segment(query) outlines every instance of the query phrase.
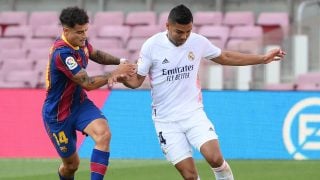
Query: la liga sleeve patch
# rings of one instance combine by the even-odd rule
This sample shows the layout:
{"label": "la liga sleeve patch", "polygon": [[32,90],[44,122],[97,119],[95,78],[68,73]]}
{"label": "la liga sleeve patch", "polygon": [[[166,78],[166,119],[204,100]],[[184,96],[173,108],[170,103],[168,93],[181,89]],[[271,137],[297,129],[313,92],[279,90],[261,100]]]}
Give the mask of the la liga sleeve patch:
{"label": "la liga sleeve patch", "polygon": [[65,59],[66,64],[69,69],[70,70],[71,70],[75,69],[78,65],[75,60],[72,56],[70,56]]}

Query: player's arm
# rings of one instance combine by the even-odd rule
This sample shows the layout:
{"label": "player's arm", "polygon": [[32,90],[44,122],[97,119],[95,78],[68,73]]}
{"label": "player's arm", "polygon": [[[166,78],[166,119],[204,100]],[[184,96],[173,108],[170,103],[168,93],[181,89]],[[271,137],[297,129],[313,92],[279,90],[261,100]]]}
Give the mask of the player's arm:
{"label": "player's arm", "polygon": [[109,65],[119,65],[121,61],[120,58],[114,56],[108,53],[104,52],[100,50],[98,50],[92,49],[94,50],[90,53],[89,58],[93,61],[100,64]]}
{"label": "player's arm", "polygon": [[136,73],[136,74],[129,78],[119,78],[118,82],[122,82],[126,87],[133,89],[140,87],[145,79],[145,76],[142,76]]}
{"label": "player's arm", "polygon": [[263,55],[255,54],[247,54],[238,52],[230,51],[222,51],[220,56],[217,57],[210,60],[222,65],[239,66],[249,65],[262,64],[266,64],[271,62],[274,61],[282,59],[285,55],[286,53],[280,49],[273,49]]}
{"label": "player's arm", "polygon": [[135,71],[135,66],[131,64],[121,64],[117,67],[118,68],[110,73],[107,73],[102,75],[92,76],[88,76],[87,72],[83,69],[82,69],[76,74],[72,77],[72,80],[76,83],[83,87],[84,89],[88,91],[92,90],[97,89],[107,84],[110,86],[117,80],[115,79],[123,78],[127,78],[131,76],[134,76],[136,69]]}

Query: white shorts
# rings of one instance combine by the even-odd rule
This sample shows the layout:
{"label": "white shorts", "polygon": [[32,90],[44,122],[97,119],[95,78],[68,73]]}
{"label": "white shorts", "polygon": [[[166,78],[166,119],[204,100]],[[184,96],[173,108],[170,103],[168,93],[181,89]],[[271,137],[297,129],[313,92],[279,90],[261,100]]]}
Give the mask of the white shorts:
{"label": "white shorts", "polygon": [[168,161],[175,165],[179,162],[189,157],[192,157],[192,146],[200,151],[200,147],[206,142],[215,139],[219,139],[216,133],[213,125],[206,115],[202,108],[194,112],[192,112],[188,118],[182,120],[169,122],[164,122],[154,121],[156,132],[158,136],[161,148]]}

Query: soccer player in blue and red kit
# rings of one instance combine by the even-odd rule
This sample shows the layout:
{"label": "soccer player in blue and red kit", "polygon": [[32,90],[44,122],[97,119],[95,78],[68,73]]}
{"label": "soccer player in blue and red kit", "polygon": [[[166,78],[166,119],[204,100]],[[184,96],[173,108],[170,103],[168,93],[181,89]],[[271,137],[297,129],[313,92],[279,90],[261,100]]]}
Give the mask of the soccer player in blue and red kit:
{"label": "soccer player in blue and red kit", "polygon": [[[135,72],[135,66],[125,63],[120,63],[123,59],[118,58],[99,50],[95,50],[87,41],[87,34],[89,18],[85,10],[76,7],[69,7],[62,10],[59,18],[63,29],[62,36],[56,39],[49,55],[50,58],[47,70],[47,93],[42,112],[45,128],[50,138],[61,158],[62,162],[58,170],[58,174],[61,180],[73,179],[80,162],[76,147],[76,130],[80,131],[92,137],[95,142],[95,146],[92,152],[90,167],[92,180],[102,180],[108,167],[109,155],[109,147],[111,135],[110,130],[105,117],[102,113],[87,96],[85,91],[97,89],[108,84],[110,87],[116,78],[123,77],[131,77]],[[103,75],[93,76],[88,76],[86,69],[89,59],[97,63],[107,65],[118,65],[114,71]]]}

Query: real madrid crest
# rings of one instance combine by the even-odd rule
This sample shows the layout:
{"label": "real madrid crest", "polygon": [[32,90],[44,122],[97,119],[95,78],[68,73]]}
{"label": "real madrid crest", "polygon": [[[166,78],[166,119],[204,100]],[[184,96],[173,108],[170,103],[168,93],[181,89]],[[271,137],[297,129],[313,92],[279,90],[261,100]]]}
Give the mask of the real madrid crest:
{"label": "real madrid crest", "polygon": [[191,61],[193,61],[195,58],[194,54],[192,54],[194,53],[190,51],[188,55],[188,59]]}

